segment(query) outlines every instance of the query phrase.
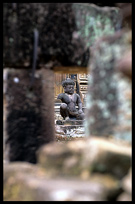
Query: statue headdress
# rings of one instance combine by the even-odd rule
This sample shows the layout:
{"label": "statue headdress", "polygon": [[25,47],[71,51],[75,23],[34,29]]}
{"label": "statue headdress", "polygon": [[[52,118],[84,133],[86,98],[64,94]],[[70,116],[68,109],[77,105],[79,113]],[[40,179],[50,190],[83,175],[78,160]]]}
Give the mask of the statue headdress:
{"label": "statue headdress", "polygon": [[66,80],[62,82],[62,86],[65,87],[67,85],[75,85],[75,82],[69,78],[66,79]]}

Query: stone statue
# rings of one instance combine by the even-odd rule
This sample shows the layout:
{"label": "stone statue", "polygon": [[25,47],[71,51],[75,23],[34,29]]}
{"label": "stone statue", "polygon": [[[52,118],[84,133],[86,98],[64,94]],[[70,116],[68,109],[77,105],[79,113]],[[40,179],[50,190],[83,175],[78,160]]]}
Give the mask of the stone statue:
{"label": "stone statue", "polygon": [[[63,102],[62,103],[60,107],[60,113],[64,120],[66,119],[67,120],[83,120],[84,118],[84,114],[82,110],[82,104],[80,96],[76,93],[74,93],[74,90],[75,82],[69,78],[66,79],[66,80],[62,82],[62,86],[64,87],[64,92],[66,93],[62,93],[58,95],[57,99],[59,99]],[[78,108],[79,110],[76,109],[76,105],[78,105]]]}

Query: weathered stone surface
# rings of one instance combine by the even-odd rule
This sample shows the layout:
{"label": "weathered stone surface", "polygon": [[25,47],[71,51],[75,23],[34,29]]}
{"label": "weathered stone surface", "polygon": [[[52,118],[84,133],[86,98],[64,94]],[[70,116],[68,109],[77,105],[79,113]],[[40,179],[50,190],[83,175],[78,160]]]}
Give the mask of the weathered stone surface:
{"label": "weathered stone surface", "polygon": [[[118,178],[121,179],[126,175],[128,171],[131,166],[131,160],[132,154],[131,145],[129,144],[127,144],[121,141],[117,143],[115,140],[109,140],[96,138],[95,140],[94,138],[88,141],[88,145],[85,149],[85,156],[86,154],[90,155],[83,159],[86,163],[89,162],[90,164],[90,171],[93,172],[109,173]],[[86,158],[86,162],[85,160]]]}
{"label": "weathered stone surface", "polygon": [[8,70],[6,69],[4,69],[3,74],[3,156],[4,160],[7,160],[7,156],[9,155],[5,154],[8,152],[6,148],[6,145],[5,144],[7,139],[6,124],[7,109],[6,95],[5,97],[7,90],[7,76]]}
{"label": "weathered stone surface", "polygon": [[130,168],[128,173],[123,179],[122,184],[124,188],[124,189],[130,196],[132,193],[132,169]]}
{"label": "weathered stone surface", "polygon": [[[120,179],[124,177],[127,173],[131,165],[131,149],[130,145],[122,144],[114,142],[114,141],[96,138],[91,138],[91,139],[76,141],[69,141],[65,145],[58,143],[51,143],[51,144],[41,148],[38,153],[38,161],[40,165],[49,171],[48,174],[61,175],[74,175],[78,176],[82,175],[84,170],[90,175],[95,172],[106,173],[110,174]],[[55,168],[52,167],[55,166]]]}
{"label": "weathered stone surface", "polygon": [[[71,151],[71,150],[68,146],[68,144],[64,145],[59,143],[60,144],[58,144],[54,142],[53,144],[51,143],[52,144],[46,147],[48,148],[43,148],[39,150],[38,155],[38,163],[46,169],[51,169],[51,171],[48,171],[49,174],[54,175],[64,175],[68,174],[73,175],[78,175],[79,172],[80,174],[80,168],[79,164],[81,155],[81,150],[79,155],[79,149],[75,152]],[[75,167],[78,165],[78,168]],[[55,166],[55,168],[52,167]],[[69,163],[68,161],[69,158]],[[64,164],[65,162],[65,166]]]}
{"label": "weathered stone surface", "polygon": [[130,168],[128,174],[122,179],[121,184],[122,187],[124,191],[121,195],[120,193],[120,195],[117,199],[117,201],[132,201],[132,180],[133,182],[132,177],[132,168]]}
{"label": "weathered stone surface", "polygon": [[80,137],[85,137],[85,132],[83,123],[85,122],[82,120],[66,120],[60,119],[62,120],[56,120],[55,123],[55,131],[56,135],[55,135],[58,140],[58,138],[60,139],[62,137],[73,137],[71,138],[75,137],[79,138]]}
{"label": "weathered stone surface", "polygon": [[122,193],[118,198],[117,202],[118,201],[132,201],[132,199],[131,195],[130,195],[126,193]]}
{"label": "weathered stone surface", "polygon": [[106,201],[110,195],[118,193],[120,188],[119,182],[108,176],[95,175],[92,179],[80,179],[65,177],[58,177],[52,178],[47,176],[47,175],[41,168],[31,164],[27,163],[20,163],[16,162],[16,163],[13,162],[8,164],[4,165],[4,201],[83,201]]}
{"label": "weathered stone surface", "polygon": [[[53,141],[54,139],[55,132],[54,121],[54,99],[53,101],[54,95],[54,74],[52,70],[47,70],[43,68],[39,72],[42,77],[41,76],[42,88],[42,98],[41,113],[43,118],[42,123],[42,137],[44,137],[44,142],[47,143],[49,142],[47,141]],[[39,93],[40,95],[40,92]]]}
{"label": "weathered stone surface", "polygon": [[115,5],[119,7],[121,10],[123,18],[123,22],[122,22],[124,27],[128,27],[128,28],[132,29],[132,3],[116,3]]}
{"label": "weathered stone surface", "polygon": [[[11,161],[28,161],[34,163],[36,162],[36,157],[35,153],[38,148],[42,145],[54,140],[54,122],[53,101],[51,100],[53,97],[53,85],[52,83],[53,79],[53,75],[52,71],[48,70],[43,70],[37,71],[35,75],[35,79],[33,89],[30,89],[31,81],[30,73],[31,75],[31,70],[27,70],[23,69],[19,70],[12,69],[8,69],[7,82],[7,86],[6,101],[7,105],[6,109],[7,113],[6,118],[6,133],[5,144],[9,147],[8,158]],[[52,110],[48,113],[48,110]]]}
{"label": "weathered stone surface", "polygon": [[76,137],[69,136],[71,137],[67,136],[64,136],[60,134],[56,134],[55,136],[56,142],[61,143],[65,144],[63,143],[70,141],[82,140],[86,139],[85,138],[81,136],[82,137],[74,136]]}
{"label": "weathered stone surface", "polygon": [[128,40],[127,33],[122,31],[118,32],[114,35],[102,38],[97,41],[91,50],[92,55],[91,58],[89,70],[90,76],[88,80],[88,92],[87,96],[86,105],[87,110],[85,123],[86,133],[87,136],[93,135],[102,136],[108,136],[112,135],[116,138],[124,139],[131,142],[131,118],[132,114],[131,105],[131,83],[130,79],[122,77],[116,68],[117,63],[127,51],[131,49],[131,45]]}
{"label": "weathered stone surface", "polygon": [[[53,142],[41,148],[38,153],[38,161],[37,165],[24,162],[11,162],[4,164],[4,201],[113,201],[127,199],[125,200],[130,200],[132,195],[131,176],[131,170],[129,171],[130,167],[126,161],[122,159],[125,155],[130,157],[131,149],[127,144],[121,143],[114,141],[108,141],[94,137],[93,139],[73,141],[66,143],[61,143]],[[118,173],[121,168],[121,176],[115,174],[110,167],[116,170],[116,168]],[[101,164],[105,167],[109,171],[102,171]],[[115,155],[115,164],[114,162],[113,155]],[[98,164],[100,164],[100,168],[97,168]],[[128,169],[126,172],[125,164]],[[122,176],[124,171],[125,177]],[[112,157],[108,157],[108,155],[112,155]],[[114,167],[109,163],[113,163]]]}
{"label": "weathered stone surface", "polygon": [[85,130],[83,126],[81,125],[55,125],[55,129],[56,135],[57,138],[57,134],[62,136],[65,137],[85,137]]}
{"label": "weathered stone surface", "polygon": [[56,121],[56,124],[59,125],[83,125],[83,120],[63,120],[59,121]]}
{"label": "weathered stone surface", "polygon": [[37,192],[36,183],[32,178],[36,176],[40,178],[41,180],[45,174],[43,170],[38,167],[32,164],[23,162],[24,163],[18,162],[13,162],[4,165],[4,201],[33,201],[37,199],[37,196],[39,192]]}
{"label": "weathered stone surface", "polygon": [[118,8],[101,8],[96,6],[92,4],[80,3],[4,3],[3,8],[4,48],[4,66],[17,67],[29,67],[32,65],[33,55],[34,33],[35,27],[39,32],[38,59],[37,66],[43,66],[40,64],[45,64],[50,61],[56,61],[56,65],[62,64],[64,66],[76,65],[79,66],[87,66],[89,58],[89,48],[95,41],[99,37],[108,34],[114,33],[116,29],[120,28],[121,19],[120,14]]}
{"label": "weathered stone surface", "polygon": [[122,187],[124,192],[121,194],[120,195],[117,199],[117,201],[132,201],[132,168],[130,168],[128,174],[122,179],[121,184]]}

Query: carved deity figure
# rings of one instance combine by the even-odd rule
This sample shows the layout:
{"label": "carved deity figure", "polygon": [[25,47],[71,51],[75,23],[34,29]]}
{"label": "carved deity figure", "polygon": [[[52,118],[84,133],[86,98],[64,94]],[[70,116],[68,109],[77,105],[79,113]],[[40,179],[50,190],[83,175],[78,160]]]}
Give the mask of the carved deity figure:
{"label": "carved deity figure", "polygon": [[[62,82],[62,87],[63,85],[64,91],[66,93],[62,93],[58,95],[57,99],[59,99],[63,102],[62,103],[60,106],[60,113],[64,120],[83,120],[84,118],[84,114],[82,108],[82,104],[80,96],[76,93],[74,93],[74,90],[75,82],[69,78],[66,79],[66,80]],[[78,109],[76,109],[76,104],[78,107]]]}

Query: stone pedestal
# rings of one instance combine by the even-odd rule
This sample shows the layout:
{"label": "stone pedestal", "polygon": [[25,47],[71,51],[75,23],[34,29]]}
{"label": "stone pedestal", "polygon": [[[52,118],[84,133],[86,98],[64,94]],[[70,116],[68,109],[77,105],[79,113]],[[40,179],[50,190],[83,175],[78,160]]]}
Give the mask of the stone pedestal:
{"label": "stone pedestal", "polygon": [[56,123],[55,127],[56,131],[56,137],[60,136],[65,137],[85,137],[85,132],[83,123],[85,122],[82,120],[57,120]]}

